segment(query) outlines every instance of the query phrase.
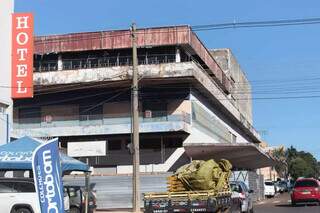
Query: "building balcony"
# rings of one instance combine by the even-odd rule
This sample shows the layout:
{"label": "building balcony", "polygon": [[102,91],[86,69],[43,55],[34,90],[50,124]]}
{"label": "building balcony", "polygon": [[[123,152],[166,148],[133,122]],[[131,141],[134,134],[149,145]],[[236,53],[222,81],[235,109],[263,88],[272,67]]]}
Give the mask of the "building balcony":
{"label": "building balcony", "polygon": [[[15,119],[14,122],[12,134],[16,136],[29,135],[36,137],[47,137],[70,136],[93,135],[127,134],[131,133],[131,118],[129,114],[109,115],[97,115],[83,115],[61,116],[48,115],[43,117],[35,117]],[[144,116],[140,115],[140,133],[169,132],[182,131],[190,133],[191,116],[187,113],[173,114],[167,114],[164,112],[153,112],[151,116]]]}
{"label": "building balcony", "polygon": [[[61,60],[61,65],[59,68],[59,62],[56,60],[35,61],[34,72],[47,72],[54,71],[71,70],[88,69],[92,69],[109,67],[128,66],[132,66],[132,56],[117,56],[115,57],[99,57],[87,58],[69,59],[65,59]],[[148,55],[138,55],[138,65],[144,65],[172,63],[176,62],[176,54],[150,54]],[[189,61],[192,59],[184,59]]]}
{"label": "building balcony", "polygon": [[[224,114],[226,114],[240,123],[239,125],[254,142],[260,142],[260,135],[253,129],[252,124],[248,125],[248,120],[239,108],[237,104],[235,104],[231,97],[227,96],[212,78],[200,65],[193,61],[177,62],[170,63],[169,57],[160,59],[166,61],[166,63],[162,62],[157,58],[156,63],[141,63],[139,66],[139,74],[144,82],[150,82],[161,79],[163,82],[182,83],[190,83],[198,90],[216,104],[218,104]],[[53,71],[34,72],[34,85],[38,88],[44,88],[48,91],[54,91],[58,92],[62,85],[70,85],[95,84],[99,82],[107,83],[110,82],[115,83],[130,82],[132,78],[132,71],[129,61],[127,66],[115,66],[111,63],[111,67],[105,66],[103,62],[96,68],[90,64],[91,68],[83,67],[84,63],[78,66],[74,63],[63,70]]]}

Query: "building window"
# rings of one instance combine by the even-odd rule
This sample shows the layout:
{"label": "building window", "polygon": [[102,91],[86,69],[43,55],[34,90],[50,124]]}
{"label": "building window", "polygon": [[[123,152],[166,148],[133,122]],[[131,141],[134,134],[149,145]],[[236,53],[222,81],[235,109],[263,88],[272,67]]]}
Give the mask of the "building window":
{"label": "building window", "polygon": [[94,105],[80,104],[79,107],[80,120],[82,121],[93,120],[101,120],[103,117],[103,106],[101,105]]}
{"label": "building window", "polygon": [[183,146],[183,139],[180,137],[164,137],[163,139],[164,147],[167,148],[178,148]]}
{"label": "building window", "polygon": [[230,132],[231,139],[231,143],[236,143],[237,139],[237,136],[234,134]]}
{"label": "building window", "polygon": [[142,110],[144,114],[144,117],[150,118],[151,117],[159,117],[166,116],[167,114],[167,103],[166,103],[162,101],[144,101],[142,104]]}
{"label": "building window", "polygon": [[41,121],[41,111],[40,107],[36,107],[32,108],[25,108],[19,109],[19,123],[40,123]]}
{"label": "building window", "polygon": [[161,148],[161,141],[160,137],[158,138],[141,138],[140,141],[140,149],[152,149],[157,150]]}
{"label": "building window", "polygon": [[121,150],[122,144],[121,140],[109,140],[108,143],[108,150],[111,151],[117,150]]}
{"label": "building window", "polygon": [[5,114],[6,112],[6,107],[1,105],[0,106],[0,114]]}

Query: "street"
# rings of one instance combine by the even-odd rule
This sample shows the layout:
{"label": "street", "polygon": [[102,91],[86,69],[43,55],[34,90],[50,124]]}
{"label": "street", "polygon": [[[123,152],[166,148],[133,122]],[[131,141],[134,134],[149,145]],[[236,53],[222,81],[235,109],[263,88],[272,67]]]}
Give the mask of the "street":
{"label": "street", "polygon": [[[95,189],[97,193],[97,199],[98,209],[110,210],[111,209],[117,209],[131,208],[131,176],[104,176],[100,177],[96,176],[91,178],[91,183],[95,183]],[[290,197],[288,193],[287,193],[276,196],[275,198],[267,199],[257,203],[254,208],[256,213],[313,213],[320,212],[320,206],[312,205],[300,205],[296,207],[292,207],[290,201]],[[142,192],[159,191],[166,191],[166,179],[167,175],[163,174],[161,175],[156,175],[142,176],[141,182],[142,184],[141,186]],[[83,177],[71,177],[71,176],[64,179],[70,184],[83,185],[84,181]]]}
{"label": "street", "polygon": [[276,197],[277,198],[268,199],[256,204],[254,209],[256,213],[315,213],[320,212],[320,206],[314,205],[313,204],[307,205],[299,205],[295,207],[291,206],[290,198],[289,194],[285,193]]}

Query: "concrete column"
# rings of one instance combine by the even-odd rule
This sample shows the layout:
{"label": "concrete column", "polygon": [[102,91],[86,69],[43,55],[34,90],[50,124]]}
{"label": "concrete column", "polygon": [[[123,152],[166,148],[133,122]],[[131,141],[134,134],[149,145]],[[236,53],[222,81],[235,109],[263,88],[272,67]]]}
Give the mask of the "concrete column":
{"label": "concrete column", "polygon": [[176,61],[175,59],[176,63],[182,62],[181,61],[180,49],[178,48],[176,48],[176,58],[175,56]]}
{"label": "concrete column", "polygon": [[160,143],[161,149],[161,163],[164,163],[165,161],[165,148],[163,140],[163,136],[161,134],[161,145]]}
{"label": "concrete column", "polygon": [[60,53],[58,56],[58,69],[59,71],[63,70],[63,67],[62,56]]}

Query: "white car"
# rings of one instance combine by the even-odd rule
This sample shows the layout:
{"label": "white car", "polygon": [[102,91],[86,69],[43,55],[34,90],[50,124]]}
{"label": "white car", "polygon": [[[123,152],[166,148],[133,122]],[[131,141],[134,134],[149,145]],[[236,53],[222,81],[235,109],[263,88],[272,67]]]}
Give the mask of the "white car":
{"label": "white car", "polygon": [[265,197],[274,197],[276,193],[276,189],[274,183],[275,182],[269,181],[265,181],[264,184],[264,193]]}
{"label": "white car", "polygon": [[[33,179],[29,178],[0,178],[0,202],[1,212],[6,213],[40,213],[38,202]],[[69,198],[65,196],[64,200],[65,208],[65,212],[69,212]]]}
{"label": "white car", "polygon": [[240,199],[241,205],[241,212],[245,212],[250,213],[254,212],[253,207],[253,190],[249,190],[247,186],[244,182],[240,181],[231,181],[230,184],[232,192],[232,198],[236,198]]}

